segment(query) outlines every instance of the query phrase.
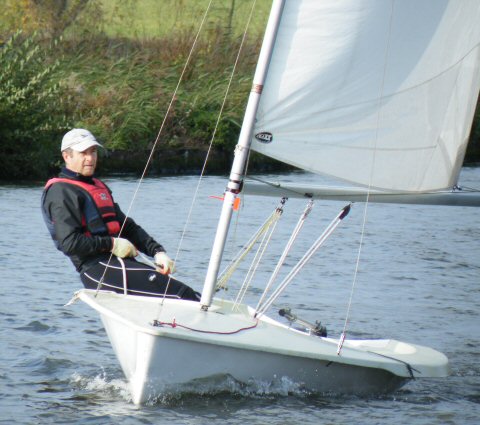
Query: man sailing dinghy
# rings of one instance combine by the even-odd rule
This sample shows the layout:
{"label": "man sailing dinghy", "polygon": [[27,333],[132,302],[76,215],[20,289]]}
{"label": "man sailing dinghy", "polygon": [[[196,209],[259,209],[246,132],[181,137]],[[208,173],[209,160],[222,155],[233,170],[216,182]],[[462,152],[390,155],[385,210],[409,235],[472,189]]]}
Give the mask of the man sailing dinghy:
{"label": "man sailing dinghy", "polygon": [[[420,196],[453,187],[457,180],[479,90],[480,12],[476,0],[449,1],[425,0],[274,0],[238,142],[200,303],[184,300],[151,298],[88,290],[79,291],[76,296],[98,311],[129,383],[134,403],[141,403],[172,385],[224,373],[245,382],[252,378],[268,382],[283,376],[311,391],[356,394],[376,394],[395,390],[412,378],[445,377],[449,373],[448,360],[443,354],[426,347],[393,340],[359,340],[326,338],[311,331],[299,331],[276,321],[265,315],[273,297],[263,297],[257,308],[213,297],[218,281],[218,274],[235,200],[241,191],[251,144],[261,152],[305,169],[363,185],[366,201],[371,190],[384,190],[395,195],[414,194]],[[349,211],[345,207],[325,233],[325,237],[338,225]],[[306,257],[314,254],[317,244]]]}
{"label": "man sailing dinghy", "polygon": [[[94,176],[97,160],[97,148],[102,147],[87,129],[72,129],[63,136],[61,150],[65,165],[58,177],[48,180],[42,196],[42,213],[48,229],[57,248],[70,258],[80,275],[82,282],[86,288],[114,291],[132,295],[155,296],[166,296],[194,300],[198,300],[197,294],[189,287],[167,276],[174,270],[174,263],[167,255],[164,248],[150,236],[132,219],[126,217],[114,200],[108,187]],[[137,249],[154,258],[153,267],[137,262],[133,257],[137,256]]]}

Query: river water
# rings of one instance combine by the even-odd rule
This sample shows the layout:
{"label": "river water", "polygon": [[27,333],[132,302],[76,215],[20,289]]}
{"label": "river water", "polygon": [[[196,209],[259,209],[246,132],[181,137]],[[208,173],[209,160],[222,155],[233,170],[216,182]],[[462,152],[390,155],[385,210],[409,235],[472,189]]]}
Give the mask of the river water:
{"label": "river water", "polygon": [[[367,338],[393,338],[429,346],[445,353],[450,359],[452,372],[448,378],[413,381],[393,394],[380,397],[359,397],[308,393],[285,381],[271,386],[257,381],[244,385],[229,379],[211,380],[176,393],[160,394],[144,406],[136,407],[131,402],[124,378],[98,316],[81,302],[64,307],[81,284],[69,260],[54,248],[43,224],[39,208],[42,186],[0,185],[0,255],[1,294],[0,317],[0,423],[5,424],[311,424],[353,423],[358,424],[477,424],[480,417],[480,369],[479,354],[480,332],[480,216],[477,208],[407,206],[370,204],[366,212],[366,229],[349,314],[348,336]],[[130,214],[175,256],[178,249],[176,276],[200,291],[221,203],[210,195],[222,196],[226,181],[225,177],[206,177],[200,186],[196,203],[182,237],[198,179],[192,176],[147,178],[138,194]],[[276,308],[289,306],[301,317],[311,321],[320,320],[327,326],[330,336],[338,336],[343,328],[352,286],[365,207],[356,203],[350,214],[288,289],[269,314],[277,318]],[[235,215],[225,256],[228,261],[278,204],[278,199],[251,196],[244,199],[240,210]],[[305,205],[305,201],[290,199],[253,283],[253,292],[246,300],[253,305],[276,260]],[[304,229],[296,242],[288,266],[305,251],[342,207],[342,203],[317,201]],[[106,179],[125,213],[137,185],[136,180],[126,177]],[[462,169],[461,184],[479,188],[480,168]],[[261,177],[313,183],[315,176],[303,173]],[[246,264],[233,276],[227,296],[234,296]]]}

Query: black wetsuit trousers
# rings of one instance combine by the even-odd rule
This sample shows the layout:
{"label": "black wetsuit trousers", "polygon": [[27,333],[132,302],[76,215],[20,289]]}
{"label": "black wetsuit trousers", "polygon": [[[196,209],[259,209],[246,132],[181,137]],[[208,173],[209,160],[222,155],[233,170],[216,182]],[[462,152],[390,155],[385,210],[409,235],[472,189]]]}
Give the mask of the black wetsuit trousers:
{"label": "black wetsuit trousers", "polygon": [[91,265],[80,275],[83,285],[89,289],[96,289],[101,281],[100,289],[114,291],[120,293],[125,293],[125,288],[128,295],[154,296],[199,301],[200,295],[187,285],[171,277],[163,275],[151,267],[130,258],[121,259],[113,256],[108,264],[108,260],[101,260],[96,264]]}

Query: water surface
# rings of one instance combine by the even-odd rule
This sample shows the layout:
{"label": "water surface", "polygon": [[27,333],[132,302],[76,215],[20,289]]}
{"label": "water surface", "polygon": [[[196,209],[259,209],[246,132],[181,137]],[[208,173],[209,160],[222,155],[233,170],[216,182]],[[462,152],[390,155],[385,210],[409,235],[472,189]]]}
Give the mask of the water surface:
{"label": "water surface", "polygon": [[[171,423],[194,424],[292,424],[345,423],[476,424],[480,415],[480,366],[478,361],[480,337],[480,220],[477,208],[382,205],[370,204],[366,212],[367,224],[349,315],[348,336],[367,338],[393,338],[430,346],[445,353],[451,360],[452,375],[448,378],[414,381],[395,393],[384,397],[363,398],[305,393],[287,381],[270,386],[259,382],[241,384],[230,379],[211,380],[177,393],[159,394],[145,406],[135,407],[131,402],[126,383],[101,323],[95,312],[82,303],[64,307],[81,283],[69,260],[54,248],[43,224],[39,208],[42,186],[0,186],[0,227],[0,272],[2,288],[0,343],[0,424],[150,424]],[[289,306],[300,316],[312,321],[320,320],[327,326],[330,336],[338,337],[343,328],[352,287],[364,214],[364,204],[355,204],[349,216],[316,255],[270,312],[275,318],[279,307]],[[142,186],[131,212],[132,216],[164,245],[172,256],[176,255],[197,182],[196,176],[148,178]],[[209,196],[221,196],[227,180],[222,177],[207,177],[203,182],[178,255],[178,278],[201,290],[221,203]],[[278,204],[278,199],[265,197],[246,197],[234,219],[225,258],[230,259]],[[247,299],[250,304],[254,304],[303,208],[306,201],[290,199]],[[291,265],[313,242],[342,207],[343,203],[317,201],[287,263]],[[136,188],[136,180],[125,177],[106,179],[125,213]],[[479,187],[480,167],[462,170],[462,183],[466,186]],[[294,173],[264,178],[311,182],[315,179],[311,174]],[[227,297],[234,296],[248,265],[244,265],[231,283]]]}

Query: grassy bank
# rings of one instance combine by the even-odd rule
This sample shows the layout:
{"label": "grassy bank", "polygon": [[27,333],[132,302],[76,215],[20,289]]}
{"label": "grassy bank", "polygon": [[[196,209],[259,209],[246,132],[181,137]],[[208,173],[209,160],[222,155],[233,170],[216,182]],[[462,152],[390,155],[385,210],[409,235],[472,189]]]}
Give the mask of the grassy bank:
{"label": "grassy bank", "polygon": [[[115,168],[115,158],[124,158],[123,152],[135,152],[137,157],[144,155],[140,170],[157,135],[194,40],[201,16],[208,1],[140,1],[120,0],[86,1],[84,8],[60,15],[57,9],[50,14],[30,1],[0,0],[0,6],[4,7],[2,39],[11,41],[9,33],[20,28],[24,31],[17,35],[8,50],[14,55],[21,52],[11,71],[14,83],[2,97],[9,97],[19,119],[9,125],[10,129],[2,134],[2,149],[10,158],[0,174],[0,178],[42,177],[53,172],[58,164],[58,145],[62,133],[69,127],[85,127],[90,129],[111,152],[112,163],[110,169]],[[205,150],[211,138],[248,15],[251,2],[233,1],[214,2],[161,134],[156,161],[162,163],[162,152],[178,150],[182,152]],[[219,151],[230,148],[236,141],[269,7],[269,1],[257,1],[257,11],[251,25],[214,143]],[[36,80],[42,65],[49,69],[38,89],[44,102],[34,106],[22,91],[26,81]],[[23,122],[48,109],[49,126],[26,126]],[[59,16],[66,21],[73,20],[69,25],[53,20],[47,25],[52,15]],[[38,56],[27,68],[23,65],[34,55]],[[53,36],[58,36],[54,49],[50,45]]]}
{"label": "grassy bank", "polygon": [[[109,150],[109,160],[102,169],[107,172],[141,172],[149,152],[161,126],[192,45],[200,21],[209,0],[88,0],[68,1],[0,0],[3,14],[0,18],[0,36],[2,60],[0,64],[0,122],[0,179],[24,178],[44,178],[55,172],[60,163],[59,144],[64,130],[74,127],[85,127],[91,130]],[[218,0],[213,3],[201,35],[163,128],[152,168],[153,172],[184,172],[199,166],[211,138],[252,3],[246,0]],[[237,139],[271,0],[257,0],[257,5],[214,142],[215,151],[212,169],[216,172],[230,165],[230,154]],[[480,161],[480,119],[478,110],[468,154],[470,161]],[[20,28],[22,32],[12,37]]]}
{"label": "grassy bank", "polygon": [[[132,39],[168,38],[172,34],[176,32],[182,32],[188,29],[197,27],[209,4],[210,0],[144,0],[140,1],[134,0],[101,0],[105,24],[104,31],[107,36],[112,38],[125,37]],[[243,34],[245,23],[251,8],[252,0],[218,0],[211,3],[206,24],[206,37],[211,31],[216,32],[219,26],[236,38]],[[262,34],[271,4],[271,0],[257,0],[251,23],[250,32],[254,35]]]}

